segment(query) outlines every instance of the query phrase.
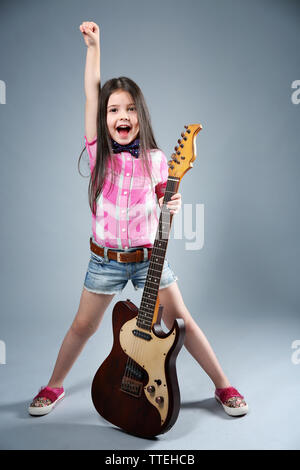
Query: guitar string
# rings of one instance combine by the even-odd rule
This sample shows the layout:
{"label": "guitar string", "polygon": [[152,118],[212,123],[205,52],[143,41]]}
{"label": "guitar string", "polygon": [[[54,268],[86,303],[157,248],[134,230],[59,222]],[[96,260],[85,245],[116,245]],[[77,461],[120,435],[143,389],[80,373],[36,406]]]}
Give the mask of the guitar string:
{"label": "guitar string", "polygon": [[[161,247],[161,242],[159,246],[154,246],[153,254],[154,258],[156,255],[161,258],[161,250],[166,250],[166,247],[162,248]],[[161,273],[159,280],[158,278],[155,271],[155,267],[156,267],[154,262],[154,267],[149,266],[149,269],[148,274],[155,279],[155,278],[160,281],[161,275]],[[166,188],[165,194],[168,193],[174,194],[173,181],[169,181]],[[164,224],[167,222],[161,220],[161,224],[159,226],[159,232],[157,233],[163,232]],[[152,307],[154,310],[155,306],[154,304],[151,308],[151,300],[155,300],[150,298],[150,310]],[[168,214],[169,218],[171,215],[168,211],[164,214]],[[148,311],[143,314],[145,315],[146,313],[146,321],[147,319]],[[162,240],[162,239],[159,235],[158,240]],[[150,332],[152,328],[152,323],[151,326],[149,330]],[[140,341],[137,343],[142,345]],[[167,236],[166,241],[168,241],[168,237]],[[170,185],[172,189],[170,191]],[[144,302],[146,302],[146,299],[144,299]],[[164,219],[165,217],[163,213],[163,215]],[[163,265],[161,267],[163,270]],[[153,318],[153,313],[152,315],[152,320]],[[169,220],[169,224],[170,226],[170,222]],[[157,293],[156,291],[156,295],[157,297]]]}
{"label": "guitar string", "polygon": [[[125,375],[129,372],[129,376],[126,377],[132,378],[132,374],[136,380],[141,379],[140,372],[144,369],[137,364],[142,361],[142,357],[140,351],[144,349],[142,346],[142,342],[134,337],[133,342],[133,347],[131,353],[137,360],[137,362],[135,361],[129,356],[127,360],[127,365],[125,371]],[[173,180],[168,180],[166,189],[165,194],[170,193],[174,194],[174,190],[169,191],[169,186],[173,186]],[[155,278],[156,276],[154,272],[155,270],[149,266],[148,273]],[[154,256],[157,254],[159,257],[159,254],[155,252],[161,248],[154,246]],[[162,224],[158,226],[162,230]],[[149,332],[152,328],[150,327]],[[145,322],[144,325],[145,327]]]}
{"label": "guitar string", "polygon": [[[142,381],[141,373],[143,376],[143,367],[139,366],[142,361],[142,355],[141,353],[144,349],[142,343],[139,338],[134,337],[131,343],[133,347],[131,349],[130,354],[127,359],[127,363],[125,367],[124,376],[131,379]],[[168,179],[166,188],[165,193],[170,193],[174,194],[175,181]],[[156,277],[155,273],[155,269],[150,264],[148,271],[147,276]],[[158,235],[161,231],[163,235],[163,223],[161,219],[161,224],[158,225]],[[155,246],[153,247],[154,255],[161,256],[156,251],[162,248]],[[131,356],[135,357],[137,360],[133,360]],[[161,212],[164,218],[163,208]],[[150,332],[152,329],[152,324],[149,330]],[[143,323],[143,321],[140,317],[140,322]],[[161,238],[159,235],[158,237],[159,241]],[[169,210],[167,213],[170,216]],[[165,205],[168,201],[164,202]],[[147,320],[147,314],[145,311],[146,315]],[[169,230],[168,233],[169,236]],[[145,327],[145,321],[144,324]]]}
{"label": "guitar string", "polygon": [[[137,359],[136,363],[138,364],[143,362],[143,352],[145,348],[143,346],[143,342],[138,338],[134,338],[132,355]],[[150,273],[150,276],[155,278],[156,276],[154,272],[155,271],[154,267],[151,267],[151,262],[148,270],[147,277],[148,277]],[[174,191],[169,191],[169,186],[172,186],[173,181],[172,181],[168,179],[165,194]],[[159,248],[155,245],[153,246],[153,250],[152,252],[154,256],[159,254],[155,252],[157,252]],[[162,218],[160,217],[161,222],[158,226],[158,235],[162,230]],[[147,325],[146,324],[146,328],[150,333],[152,329],[152,323],[149,329]],[[134,365],[134,369],[136,370],[139,366],[135,367]],[[160,236],[158,236],[158,239],[160,239]],[[152,318],[153,320],[153,316],[152,314]],[[155,308],[155,306],[152,307]],[[152,254],[151,257],[152,259]],[[145,327],[145,322],[144,325]]]}
{"label": "guitar string", "polygon": [[[173,195],[176,191],[173,191],[173,185],[174,183],[174,188],[178,183],[178,181],[170,180],[168,176],[166,189],[165,194],[168,192],[166,191],[172,188]],[[125,375],[127,370],[128,371],[127,367],[128,363],[129,365],[131,364],[133,368],[133,370],[138,370],[139,366],[137,362],[133,361],[128,355],[127,364],[125,368]],[[161,230],[163,234],[162,225],[159,224],[158,226],[159,234],[160,230]],[[134,341],[134,343],[138,344],[143,342],[138,341]],[[169,238],[169,236],[170,228],[169,226],[167,242]],[[170,221],[170,225],[171,225],[172,217],[171,217]],[[151,323],[150,332],[152,329],[152,325]],[[155,277],[155,273],[151,275]],[[149,265],[150,271],[151,273],[151,269]],[[147,272],[147,276],[148,278],[148,274]],[[176,190],[178,187],[177,185]],[[168,202],[167,200],[166,203]],[[155,251],[155,246],[154,249]],[[159,285],[158,288],[159,290]]]}

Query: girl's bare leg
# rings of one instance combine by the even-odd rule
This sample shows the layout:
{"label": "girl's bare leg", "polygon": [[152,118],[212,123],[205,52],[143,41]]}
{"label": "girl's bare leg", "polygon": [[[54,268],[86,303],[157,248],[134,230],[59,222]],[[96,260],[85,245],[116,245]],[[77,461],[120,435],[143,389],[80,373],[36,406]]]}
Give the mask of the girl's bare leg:
{"label": "girl's bare leg", "polygon": [[159,290],[159,302],[164,306],[163,313],[163,320],[167,328],[171,328],[176,317],[177,318],[184,318],[186,333],[184,344],[186,348],[208,375],[214,383],[216,388],[223,388],[228,387],[231,385],[224,373],[213,350],[204,334],[192,317],[183,301],[177,282],[173,282],[170,286]]}
{"label": "girl's bare leg", "polygon": [[52,375],[48,383],[48,386],[54,388],[62,387],[65,378],[75,361],[79,355],[88,339],[95,333],[99,325],[108,306],[115,294],[100,294],[92,293],[83,288],[78,310],[73,322],[64,339],[59,352]]}

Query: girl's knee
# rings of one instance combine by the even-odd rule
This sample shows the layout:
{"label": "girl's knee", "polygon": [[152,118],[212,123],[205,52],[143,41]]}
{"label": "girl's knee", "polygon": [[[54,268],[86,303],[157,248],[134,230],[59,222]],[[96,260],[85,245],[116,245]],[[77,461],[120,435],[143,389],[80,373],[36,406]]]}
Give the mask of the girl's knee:
{"label": "girl's knee", "polygon": [[173,325],[176,318],[180,318],[184,320],[185,327],[186,331],[191,329],[193,328],[193,324],[194,322],[191,315],[187,309],[186,308],[179,311],[173,311],[173,312],[169,310],[164,311],[163,314],[162,318],[166,326],[170,329],[171,329]]}
{"label": "girl's knee", "polygon": [[71,326],[71,328],[72,332],[81,337],[89,337],[93,335],[97,330],[98,326],[98,324],[94,324],[93,322],[89,322],[83,319],[76,319]]}

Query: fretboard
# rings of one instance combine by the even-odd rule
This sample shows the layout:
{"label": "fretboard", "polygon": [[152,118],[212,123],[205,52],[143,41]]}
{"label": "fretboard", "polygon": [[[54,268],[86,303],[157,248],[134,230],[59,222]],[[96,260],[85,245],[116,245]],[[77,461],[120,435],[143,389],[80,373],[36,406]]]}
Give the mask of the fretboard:
{"label": "fretboard", "polygon": [[167,183],[162,206],[157,230],[149,262],[149,266],[137,319],[137,326],[146,330],[151,330],[161,277],[168,244],[172,220],[173,216],[166,207],[167,202],[171,199],[172,195],[176,193],[179,185],[179,178],[171,177],[169,175]]}

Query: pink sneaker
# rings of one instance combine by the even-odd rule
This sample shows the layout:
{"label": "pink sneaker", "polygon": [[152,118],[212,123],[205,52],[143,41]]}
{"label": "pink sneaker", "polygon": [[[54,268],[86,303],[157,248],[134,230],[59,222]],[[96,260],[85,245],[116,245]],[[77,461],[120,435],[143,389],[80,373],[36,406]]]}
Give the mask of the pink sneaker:
{"label": "pink sneaker", "polygon": [[39,416],[47,414],[52,410],[55,406],[65,395],[64,389],[63,387],[59,388],[41,387],[40,391],[34,398],[28,409],[29,414],[32,415]]}
{"label": "pink sneaker", "polygon": [[228,387],[226,388],[216,388],[215,393],[215,397],[218,402],[221,403],[226,413],[231,416],[238,416],[242,415],[247,414],[248,410],[248,406],[243,397],[234,387]]}

